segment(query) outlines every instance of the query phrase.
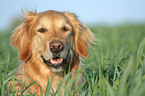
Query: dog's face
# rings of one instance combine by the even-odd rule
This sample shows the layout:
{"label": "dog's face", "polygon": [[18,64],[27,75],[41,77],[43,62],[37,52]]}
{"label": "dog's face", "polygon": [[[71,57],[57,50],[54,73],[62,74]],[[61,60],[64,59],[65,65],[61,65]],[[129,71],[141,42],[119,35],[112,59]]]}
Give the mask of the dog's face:
{"label": "dog's face", "polygon": [[57,72],[62,70],[64,69],[64,65],[68,56],[70,51],[71,51],[71,40],[73,32],[71,23],[70,22],[62,13],[54,12],[55,11],[52,11],[48,12],[40,14],[39,15],[34,24],[32,30],[35,34],[32,41],[33,43],[32,48],[35,50],[32,50],[34,54],[31,55],[38,55],[36,56],[40,59],[42,59],[42,61],[50,67],[53,72]]}
{"label": "dog's face", "polygon": [[87,47],[86,47],[91,40],[92,34],[90,31],[84,24],[80,23],[75,15],[71,13],[60,12],[52,11],[48,11],[46,12],[40,13],[38,14],[30,12],[26,15],[24,23],[16,29],[15,33],[13,34],[12,41],[13,44],[16,45],[19,52],[19,56],[21,60],[26,61],[27,61],[31,58],[35,57],[35,59],[39,60],[43,63],[47,65],[53,72],[59,72],[63,70],[69,55],[72,50],[75,54],[80,55],[83,57],[87,57]]}

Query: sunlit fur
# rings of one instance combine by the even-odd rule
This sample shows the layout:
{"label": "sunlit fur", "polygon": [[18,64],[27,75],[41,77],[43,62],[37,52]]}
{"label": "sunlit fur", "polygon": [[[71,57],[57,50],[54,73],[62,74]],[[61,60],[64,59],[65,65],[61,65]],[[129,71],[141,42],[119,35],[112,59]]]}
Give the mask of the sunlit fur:
{"label": "sunlit fur", "polygon": [[[49,11],[43,12],[42,13],[32,12],[27,12],[24,16],[24,22],[14,30],[14,32],[12,36],[11,43],[12,45],[16,46],[17,49],[19,54],[19,58],[22,62],[20,63],[20,67],[16,74],[16,79],[20,80],[21,82],[25,84],[25,86],[27,86],[32,82],[27,78],[29,78],[37,82],[40,86],[36,85],[37,84],[32,85],[29,89],[32,94],[36,93],[36,94],[40,95],[40,88],[41,86],[42,90],[44,94],[46,85],[47,87],[48,79],[51,80],[51,77],[56,74],[56,73],[51,70],[50,69],[42,60],[41,55],[44,55],[45,58],[48,59],[52,58],[52,54],[49,49],[49,43],[53,40],[59,40],[63,41],[65,47],[64,52],[60,53],[63,58],[67,58],[65,66],[65,72],[68,72],[69,66],[70,64],[70,72],[74,71],[76,72],[71,75],[70,79],[75,77],[77,71],[80,63],[79,57],[85,57],[85,59],[88,55],[88,52],[87,47],[92,40],[93,39],[93,35],[89,29],[83,24],[78,20],[76,15],[72,13],[64,12],[51,11],[53,10]],[[59,83],[60,83],[64,76],[64,71],[62,71],[62,72],[56,75],[53,79],[52,86],[55,92],[57,89],[57,87]],[[23,90],[23,89],[22,85],[15,81],[15,91],[19,90]],[[39,27],[40,28],[44,26],[48,30],[44,33],[38,32]],[[64,32],[60,29],[64,26],[70,27],[69,28],[68,32]],[[81,82],[81,74],[80,72],[79,77],[78,84],[82,83]],[[12,81],[11,80],[10,84],[11,86],[14,82]],[[62,94],[64,93],[64,89],[62,87]],[[22,75],[17,75],[20,74]]]}

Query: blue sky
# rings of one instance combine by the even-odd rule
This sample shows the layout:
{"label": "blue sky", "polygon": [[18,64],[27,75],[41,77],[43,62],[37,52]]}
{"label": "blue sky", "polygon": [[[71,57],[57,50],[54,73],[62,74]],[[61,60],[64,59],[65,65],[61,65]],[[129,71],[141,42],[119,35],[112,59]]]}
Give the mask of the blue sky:
{"label": "blue sky", "polygon": [[10,24],[13,20],[19,16],[22,16],[22,10],[29,9],[27,10],[37,9],[37,12],[42,12],[48,10],[67,11],[75,13],[81,17],[80,20],[84,23],[88,24],[95,23],[101,23],[116,24],[124,22],[132,21],[133,22],[141,22],[145,21],[145,0],[2,0],[4,1],[1,0],[0,7],[0,29],[6,29]]}

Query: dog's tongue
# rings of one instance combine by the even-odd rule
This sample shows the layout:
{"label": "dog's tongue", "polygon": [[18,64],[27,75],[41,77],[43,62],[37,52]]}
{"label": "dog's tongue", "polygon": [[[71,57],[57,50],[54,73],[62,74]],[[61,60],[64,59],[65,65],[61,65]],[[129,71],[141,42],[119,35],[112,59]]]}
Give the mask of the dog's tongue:
{"label": "dog's tongue", "polygon": [[49,61],[53,64],[58,64],[62,63],[63,59],[64,58],[61,58],[57,59],[52,59]]}

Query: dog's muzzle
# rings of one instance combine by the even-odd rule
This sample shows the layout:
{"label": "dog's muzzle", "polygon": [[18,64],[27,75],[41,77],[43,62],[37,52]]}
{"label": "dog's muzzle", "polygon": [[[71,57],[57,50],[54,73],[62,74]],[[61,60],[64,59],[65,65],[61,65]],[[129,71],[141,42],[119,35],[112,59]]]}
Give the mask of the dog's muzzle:
{"label": "dog's muzzle", "polygon": [[64,45],[63,42],[59,41],[52,41],[52,43],[51,41],[49,46],[50,48],[51,53],[52,51],[53,57],[54,58],[47,60],[45,59],[43,55],[41,57],[43,61],[46,65],[50,67],[50,69],[54,72],[58,72],[64,70],[64,66],[66,62],[66,57],[65,60],[62,56],[61,58],[61,53],[64,49]]}

